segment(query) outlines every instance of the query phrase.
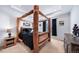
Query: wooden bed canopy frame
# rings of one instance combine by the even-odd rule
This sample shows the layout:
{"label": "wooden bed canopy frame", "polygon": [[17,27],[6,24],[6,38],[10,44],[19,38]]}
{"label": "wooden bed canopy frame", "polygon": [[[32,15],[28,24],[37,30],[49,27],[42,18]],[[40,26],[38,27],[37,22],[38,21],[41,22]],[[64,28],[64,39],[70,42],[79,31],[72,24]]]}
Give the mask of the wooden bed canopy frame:
{"label": "wooden bed canopy frame", "polygon": [[[49,43],[51,39],[50,28],[50,18],[49,18],[46,16],[40,11],[39,10],[39,6],[38,5],[34,5],[33,10],[29,11],[31,12],[26,13],[20,17],[17,17],[16,27],[17,33],[17,35],[15,40],[15,44],[16,44],[19,38],[18,36],[19,32],[19,24],[22,19],[23,18],[24,18],[32,14],[33,14],[33,43],[34,47],[33,52],[38,52],[40,48],[41,47],[45,45],[45,43],[49,41]],[[38,33],[38,24],[39,20],[38,22],[39,18],[39,14],[47,19],[48,19],[48,32]],[[40,39],[44,39],[43,40],[39,42]],[[44,20],[41,22],[45,21],[47,20]]]}

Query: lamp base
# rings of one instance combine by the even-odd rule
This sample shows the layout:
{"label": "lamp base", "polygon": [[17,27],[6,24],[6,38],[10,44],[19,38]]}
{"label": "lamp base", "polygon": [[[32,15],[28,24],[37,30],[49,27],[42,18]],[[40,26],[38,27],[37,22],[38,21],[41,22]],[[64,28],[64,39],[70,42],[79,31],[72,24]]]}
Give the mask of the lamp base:
{"label": "lamp base", "polygon": [[11,33],[8,33],[9,39],[11,37]]}

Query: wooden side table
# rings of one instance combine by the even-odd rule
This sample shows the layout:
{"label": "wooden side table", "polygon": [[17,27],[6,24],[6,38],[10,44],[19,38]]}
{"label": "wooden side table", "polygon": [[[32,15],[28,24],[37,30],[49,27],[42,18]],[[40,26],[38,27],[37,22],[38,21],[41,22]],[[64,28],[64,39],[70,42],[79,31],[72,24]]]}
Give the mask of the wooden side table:
{"label": "wooden side table", "polygon": [[6,37],[3,44],[3,48],[6,48],[14,45],[14,41],[15,37],[9,37],[11,38],[7,37]]}

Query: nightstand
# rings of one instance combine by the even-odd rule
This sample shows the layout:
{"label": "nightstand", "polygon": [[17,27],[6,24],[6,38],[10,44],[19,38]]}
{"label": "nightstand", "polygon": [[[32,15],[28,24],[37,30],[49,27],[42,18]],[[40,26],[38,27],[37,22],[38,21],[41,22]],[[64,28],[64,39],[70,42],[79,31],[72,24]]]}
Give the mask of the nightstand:
{"label": "nightstand", "polygon": [[14,41],[15,37],[5,37],[4,43],[3,44],[3,48],[6,48],[14,45]]}

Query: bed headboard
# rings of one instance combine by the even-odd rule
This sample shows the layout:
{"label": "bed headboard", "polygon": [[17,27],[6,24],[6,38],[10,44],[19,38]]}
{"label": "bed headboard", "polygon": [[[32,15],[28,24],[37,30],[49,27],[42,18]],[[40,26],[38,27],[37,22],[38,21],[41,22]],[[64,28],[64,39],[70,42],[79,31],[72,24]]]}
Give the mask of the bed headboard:
{"label": "bed headboard", "polygon": [[32,30],[32,28],[22,28],[21,26],[21,31],[31,32]]}

